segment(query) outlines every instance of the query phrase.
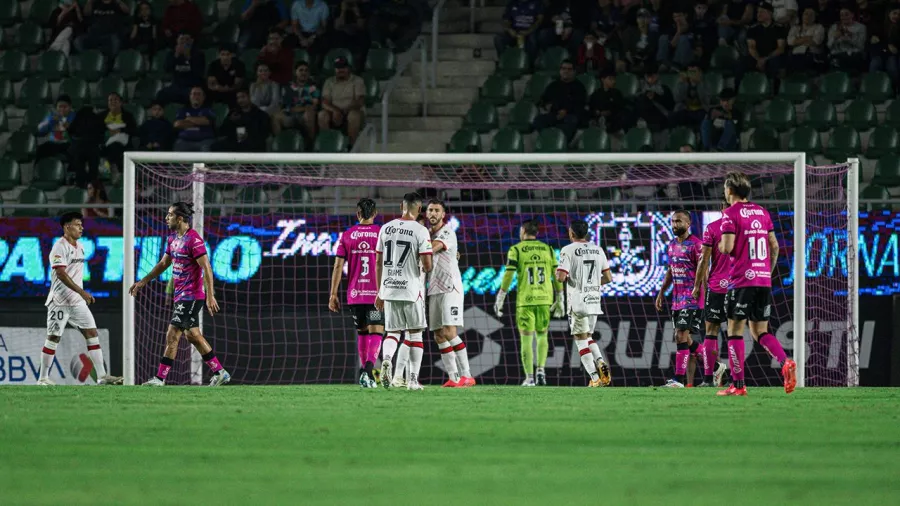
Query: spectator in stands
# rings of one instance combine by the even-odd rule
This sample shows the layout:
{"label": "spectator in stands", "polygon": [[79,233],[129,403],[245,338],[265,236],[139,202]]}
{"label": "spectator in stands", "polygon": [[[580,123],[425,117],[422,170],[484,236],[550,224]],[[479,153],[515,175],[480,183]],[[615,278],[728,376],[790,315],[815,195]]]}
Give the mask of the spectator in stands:
{"label": "spectator in stands", "polygon": [[798,18],[798,6],[796,0],[772,0],[771,3],[773,7],[773,18],[775,23],[780,25],[786,29],[795,24]]}
{"label": "spectator in stands", "polygon": [[258,64],[256,73],[257,79],[249,86],[249,93],[252,103],[268,114],[274,114],[280,109],[281,89],[278,84],[271,80],[271,72],[267,65],[263,64]]}
{"label": "spectator in stands", "polygon": [[216,118],[213,110],[205,106],[205,93],[202,87],[196,86],[190,90],[190,104],[178,111],[174,125],[174,129],[178,132],[174,147],[174,151],[205,152],[210,151],[215,139],[214,129]]}
{"label": "spectator in stands", "polygon": [[670,33],[660,33],[658,44],[657,62],[665,68],[683,69],[690,62],[694,59],[694,34],[687,13],[681,9],[677,9],[673,14],[673,25]]}
{"label": "spectator in stands", "polygon": [[618,49],[620,45],[619,32],[624,20],[621,10],[614,4],[612,0],[597,0],[597,4],[594,8],[591,14],[590,31],[596,38],[600,46]]}
{"label": "spectator in stands", "polygon": [[257,62],[266,65],[271,73],[271,79],[280,85],[285,85],[289,83],[292,78],[293,64],[294,55],[293,51],[283,45],[283,38],[281,33],[276,28],[269,32],[267,45],[263,47],[258,56]]}
{"label": "spectator in stands", "polygon": [[761,3],[757,9],[757,18],[758,24],[750,28],[747,35],[748,55],[744,60],[743,72],[764,72],[770,77],[776,77],[783,67],[782,57],[786,50],[786,32],[784,28],[774,23],[772,16],[773,8],[770,3]]}
{"label": "spectator in stands", "polygon": [[900,54],[897,53],[900,48],[900,4],[895,3],[889,7],[887,18],[885,22],[886,26],[884,30],[885,36],[884,40],[880,41],[877,47],[872,49],[871,53],[870,72],[880,71],[884,70],[891,77],[895,90],[900,84]]}
{"label": "spectator in stands", "polygon": [[593,123],[611,133],[617,132],[627,128],[633,123],[626,114],[627,104],[623,95],[616,87],[616,72],[611,69],[604,69],[599,74],[601,85],[591,96],[589,100],[589,110]]}
{"label": "spectator in stands", "polygon": [[671,117],[672,124],[678,126],[687,126],[695,129],[706,116],[708,111],[713,107],[717,99],[713,91],[704,82],[701,68],[697,62],[690,63],[686,71],[680,74],[678,83],[673,91],[673,98],[675,102],[674,112]]}
{"label": "spectator in stands", "polygon": [[38,135],[47,135],[47,141],[38,146],[36,152],[36,159],[39,160],[48,157],[65,157],[70,147],[71,139],[69,129],[77,114],[72,110],[71,99],[68,95],[61,95],[57,98],[55,110],[49,113],[38,125]]}
{"label": "spectator in stands", "polygon": [[130,12],[129,7],[123,0],[88,0],[84,8],[84,15],[87,19],[88,25],[87,31],[74,40],[76,51],[81,52],[92,49],[97,49],[104,53],[107,58],[111,60],[118,54],[121,43],[122,27],[126,25],[122,22]]}
{"label": "spectator in stands", "polygon": [[651,13],[646,9],[640,9],[636,16],[636,25],[628,27],[622,34],[622,50],[621,57],[617,62],[617,70],[624,72],[642,73],[646,64],[653,61],[658,51],[659,35],[650,31]]}
{"label": "spectator in stands", "polygon": [[560,64],[559,73],[559,79],[552,82],[548,85],[540,99],[539,105],[543,108],[544,113],[535,118],[533,125],[537,131],[551,127],[558,127],[566,136],[567,142],[571,141],[582,121],[588,97],[584,85],[576,79],[574,65],[571,60],[566,59]]}
{"label": "spectator in stands", "polygon": [[341,47],[349,49],[357,61],[365,61],[370,43],[367,26],[367,13],[361,8],[360,0],[341,0],[340,11],[334,21],[331,40],[324,46],[329,47]]}
{"label": "spectator in stands", "polygon": [[330,9],[324,0],[295,0],[291,8],[291,31],[292,45],[305,49],[312,54],[322,53],[327,50],[323,45],[326,32],[329,26]]}
{"label": "spectator in stands", "polygon": [[114,180],[118,179],[124,165],[124,152],[129,149],[131,136],[137,134],[137,126],[134,116],[128,111],[123,109],[123,98],[117,93],[113,92],[108,95],[107,110],[99,114],[103,119],[106,128],[104,145],[101,149],[101,156],[107,160],[110,164]]}
{"label": "spectator in stands", "polygon": [[590,32],[585,35],[582,43],[579,47],[577,53],[577,69],[579,73],[583,73],[588,72],[592,73],[607,66],[606,52],[605,48],[598,41],[594,32]]}
{"label": "spectator in stands", "polygon": [[304,136],[307,145],[312,145],[316,134],[318,108],[321,101],[321,91],[310,78],[309,66],[307,62],[302,61],[297,64],[295,71],[295,80],[287,86],[283,87],[281,104],[283,109],[272,114],[272,132],[277,135],[283,128],[297,127]]}
{"label": "spectator in stands", "polygon": [[172,125],[165,116],[163,103],[154,100],[149,110],[149,118],[139,127],[140,149],[147,151],[165,151],[169,150],[174,134]]}
{"label": "spectator in stands", "polygon": [[736,42],[742,47],[745,42],[745,30],[748,26],[752,25],[755,19],[754,12],[756,0],[725,0],[721,14],[717,20],[718,26],[718,42],[720,46],[726,46]]}
{"label": "spectator in stands", "polygon": [[271,132],[271,121],[270,116],[252,103],[249,91],[243,87],[236,93],[236,107],[232,108],[222,125],[221,132],[225,139],[217,143],[215,151],[266,152],[268,138]]}
{"label": "spectator in stands", "polygon": [[840,21],[831,27],[828,33],[828,46],[830,53],[830,63],[832,68],[850,72],[857,72],[863,70],[865,62],[866,27],[854,19],[854,15],[850,8],[842,7],[840,11]]}
{"label": "spectator in stands", "polygon": [[246,73],[243,62],[235,58],[230,45],[222,44],[219,50],[219,58],[209,64],[206,81],[210,102],[223,103],[233,107],[235,103],[236,91],[245,86]]}
{"label": "spectator in stands", "polygon": [[48,21],[48,25],[51,29],[50,44],[49,49],[55,51],[59,51],[63,53],[68,57],[70,55],[72,42],[81,32],[84,22],[83,14],[79,5],[75,0],[60,0],[59,4],[52,12]]}
{"label": "spectator in stands", "polygon": [[739,151],[740,129],[741,125],[739,123],[741,115],[734,105],[736,94],[733,88],[726,88],[719,94],[719,105],[711,110],[701,125],[701,138],[705,151],[723,151],[728,152]]}
{"label": "spectator in stands", "polygon": [[695,58],[699,58],[706,65],[717,46],[718,33],[716,20],[714,13],[709,9],[708,0],[697,0],[693,9],[693,18],[691,22],[694,42],[694,52]]}
{"label": "spectator in stands", "polygon": [[240,16],[240,24],[239,51],[242,52],[248,48],[258,48],[263,46],[266,42],[269,31],[274,28],[282,31],[288,26],[290,15],[285,3],[280,0],[246,0]]}
{"label": "spectator in stands", "polygon": [[365,119],[365,84],[362,78],[353,74],[346,59],[341,56],[334,60],[335,76],[328,78],[324,85],[322,95],[322,109],[318,114],[318,127],[320,131],[336,128],[346,128],[351,144],[355,143]]}
{"label": "spectator in stands", "polygon": [[495,36],[494,43],[497,52],[500,56],[506,48],[512,46],[523,48],[528,55],[530,61],[534,60],[537,55],[538,43],[538,30],[544,22],[544,3],[540,0],[509,0],[506,6],[503,18],[504,32]]}
{"label": "spectator in stands", "polygon": [[[100,205],[109,204],[109,199],[103,183],[99,179],[95,179],[87,185],[87,199],[86,204]],[[86,217],[106,217],[111,216],[111,209],[107,207],[86,207],[82,209],[82,215]]]}
{"label": "spectator in stands", "polygon": [[194,38],[186,32],[178,35],[177,44],[167,58],[165,67],[168,72],[174,74],[171,84],[158,92],[157,99],[165,104],[174,103],[186,104],[189,100],[189,96],[193,87],[202,86],[204,82],[205,58],[203,52],[194,48]]}
{"label": "spectator in stands", "polygon": [[637,115],[646,122],[648,128],[655,133],[668,128],[668,119],[674,108],[673,92],[659,81],[658,68],[654,65],[649,65],[645,70],[644,77],[639,94],[636,98]]}
{"label": "spectator in stands", "polygon": [[827,29],[839,22],[840,14],[837,0],[816,0],[817,20]]}
{"label": "spectator in stands", "polygon": [[170,5],[166,8],[161,25],[164,37],[168,45],[173,45],[177,43],[179,35],[183,33],[189,33],[193,40],[199,37],[203,27],[203,21],[202,14],[198,7],[190,0],[170,0]]}
{"label": "spectator in stands", "polygon": [[539,47],[542,50],[555,46],[560,46],[566,48],[572,56],[576,54],[579,46],[584,38],[584,32],[577,29],[574,26],[571,10],[570,0],[557,0],[554,2],[550,3],[545,15],[550,20],[550,26],[543,28],[539,33]]}
{"label": "spectator in stands", "polygon": [[801,24],[795,25],[791,27],[787,37],[787,43],[790,49],[790,67],[792,71],[820,71],[825,62],[825,50],[824,46],[825,36],[825,28],[820,24],[816,23],[816,11],[812,8],[808,7],[803,10]]}
{"label": "spectator in stands", "polygon": [[160,35],[156,21],[152,17],[152,8],[150,2],[143,1],[138,4],[136,11],[130,36],[130,46],[145,52],[152,58],[157,48],[161,47]]}
{"label": "spectator in stands", "polygon": [[401,53],[409,49],[421,32],[423,20],[421,7],[410,0],[385,0],[376,5],[371,17],[372,21],[369,25],[369,33],[371,40]]}
{"label": "spectator in stands", "polygon": [[884,30],[886,26],[885,22],[887,13],[885,2],[868,0],[856,0],[856,5],[855,12],[857,21],[864,25],[866,28],[870,44],[877,44],[884,38],[885,34]]}

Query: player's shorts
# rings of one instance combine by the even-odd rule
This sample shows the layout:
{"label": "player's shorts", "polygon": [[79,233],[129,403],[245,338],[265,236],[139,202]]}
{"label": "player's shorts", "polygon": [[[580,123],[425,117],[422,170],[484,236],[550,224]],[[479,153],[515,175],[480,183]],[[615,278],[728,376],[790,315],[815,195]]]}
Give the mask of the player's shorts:
{"label": "player's shorts", "polygon": [[409,330],[426,329],[427,325],[426,321],[424,300],[420,299],[416,301],[384,301],[385,332],[395,332]]}
{"label": "player's shorts", "polygon": [[94,318],[86,303],[73,306],[61,306],[52,304],[48,306],[47,327],[47,336],[62,336],[64,330],[68,324],[80,330],[93,329],[97,328]]}
{"label": "player's shorts", "polygon": [[570,329],[572,335],[593,334],[598,317],[598,315],[584,315],[570,314],[568,318]]}
{"label": "player's shorts", "polygon": [[520,332],[538,332],[543,333],[548,331],[550,320],[550,306],[546,305],[538,306],[516,306],[516,323],[517,327]]}
{"label": "player's shorts", "polygon": [[707,292],[705,300],[704,321],[715,324],[720,324],[726,321],[726,302],[727,294],[708,291]]}
{"label": "player's shorts", "polygon": [[683,309],[674,311],[672,319],[676,330],[682,331],[686,330],[699,335],[700,333],[702,310],[698,309]]}
{"label": "player's shorts", "polygon": [[767,287],[744,287],[730,290],[727,297],[726,306],[727,319],[732,320],[741,321],[749,319],[752,322],[759,322],[768,321],[771,313],[771,288]]}
{"label": "player's shorts", "polygon": [[429,330],[435,331],[446,326],[463,327],[463,294],[456,292],[450,292],[439,294],[429,295],[428,300],[429,309],[428,314]]}
{"label": "player's shorts", "polygon": [[385,321],[383,312],[376,309],[374,304],[355,304],[349,306],[354,322],[355,327],[360,331],[367,331],[369,326],[383,326]]}
{"label": "player's shorts", "polygon": [[200,322],[199,318],[201,312],[205,305],[205,300],[188,300],[184,301],[175,302],[173,315],[169,323],[176,328],[182,330],[187,330],[199,327]]}

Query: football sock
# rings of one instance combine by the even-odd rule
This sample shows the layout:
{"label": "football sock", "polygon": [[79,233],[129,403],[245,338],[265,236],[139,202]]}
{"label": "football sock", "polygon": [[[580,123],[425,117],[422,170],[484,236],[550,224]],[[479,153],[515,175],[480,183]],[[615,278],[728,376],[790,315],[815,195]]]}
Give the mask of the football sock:
{"label": "football sock", "polygon": [[174,364],[174,360],[165,356],[161,358],[156,376],[159,380],[165,381],[167,376]]}
{"label": "football sock", "polygon": [[448,342],[453,348],[458,364],[458,369],[462,377],[471,377],[471,373],[469,363],[466,345],[458,335]]}
{"label": "football sock", "polygon": [[596,365],[587,339],[583,340],[576,340],[576,344],[579,352],[581,361],[584,368],[588,373],[592,380],[597,380],[599,377],[596,367]]}
{"label": "football sock", "polygon": [[368,335],[362,333],[358,333],[357,338],[357,346],[359,361],[360,364],[365,364],[367,358],[368,352]]}
{"label": "football sock", "polygon": [[549,346],[548,335],[546,331],[542,333],[537,333],[537,364],[539,368],[543,368],[546,364],[547,360]]}
{"label": "football sock", "polygon": [[729,336],[728,341],[729,364],[734,385],[737,388],[744,388],[745,384],[744,362],[745,354],[745,344],[742,336]]}
{"label": "football sock", "polygon": [[44,344],[41,355],[41,365],[39,379],[49,379],[49,371],[55,357],[55,353],[58,343],[52,341],[48,339]]}
{"label": "football sock", "polygon": [[367,337],[366,355],[365,356],[364,362],[371,362],[374,364],[377,360],[380,350],[382,342],[382,336],[378,334],[369,334]]}
{"label": "football sock", "polygon": [[418,378],[424,351],[422,332],[409,332],[407,335],[407,339],[409,351],[409,369],[410,367],[409,382],[418,381]]}
{"label": "football sock", "polygon": [[442,362],[447,373],[451,381],[458,382],[460,378],[460,375],[457,368],[457,360],[456,355],[450,343],[445,341],[438,344],[441,355]]}
{"label": "football sock", "polygon": [[677,348],[675,362],[675,370],[676,380],[686,385],[686,373],[690,352],[688,343],[677,343]]}
{"label": "football sock", "polygon": [[374,380],[374,363],[370,361],[367,361],[364,366],[364,370],[370,379]]}
{"label": "football sock", "polygon": [[386,334],[386,335],[382,345],[382,356],[384,360],[391,361],[399,345],[399,333],[390,332]]}
{"label": "football sock", "polygon": [[587,342],[593,358],[595,361],[603,358],[599,347],[594,340],[588,338]]}
{"label": "football sock", "polygon": [[704,377],[706,383],[713,383],[715,370],[717,366],[718,352],[718,340],[717,336],[706,336],[703,345]]}
{"label": "football sock", "polygon": [[520,353],[522,363],[526,377],[531,377],[534,371],[533,342],[534,338],[534,334],[530,333],[520,333],[520,347],[521,345]]}
{"label": "football sock", "polygon": [[206,363],[209,368],[211,373],[216,374],[223,369],[223,368],[213,351],[210,352],[202,356],[202,360]]}
{"label": "football sock", "polygon": [[410,350],[408,338],[407,340],[406,338],[399,348],[397,354],[396,367],[395,365],[394,377],[409,377],[405,374],[409,364]]}
{"label": "football sock", "polygon": [[107,375],[103,358],[103,354],[100,345],[99,337],[93,337],[86,340],[87,349],[97,375],[98,379],[108,376]]}
{"label": "football sock", "polygon": [[773,334],[766,332],[759,337],[759,342],[773,358],[775,358],[779,365],[783,365],[787,358],[784,350],[781,344]]}

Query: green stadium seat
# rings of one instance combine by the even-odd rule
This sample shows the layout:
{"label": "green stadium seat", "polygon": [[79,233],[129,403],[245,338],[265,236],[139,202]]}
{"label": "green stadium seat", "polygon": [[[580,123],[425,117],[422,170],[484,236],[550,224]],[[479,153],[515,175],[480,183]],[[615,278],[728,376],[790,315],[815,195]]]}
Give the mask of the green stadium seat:
{"label": "green stadium seat", "polygon": [[8,191],[19,185],[21,182],[21,170],[18,162],[10,158],[4,157],[0,159],[0,191]]}
{"label": "green stadium seat", "polygon": [[693,129],[682,126],[681,127],[677,127],[669,131],[666,148],[666,151],[673,152],[680,152],[680,148],[685,145],[690,145],[695,151],[698,146],[698,141],[695,133]]}
{"label": "green stadium seat", "polygon": [[22,80],[30,74],[29,61],[27,55],[21,51],[17,50],[5,50],[0,56],[0,76],[13,82],[17,82]]}
{"label": "green stadium seat", "polygon": [[768,98],[771,94],[771,86],[768,78],[765,74],[758,72],[749,72],[743,76],[739,86],[737,101],[746,104],[755,105]]}
{"label": "green stadium seat", "polygon": [[536,74],[527,82],[523,98],[527,99],[535,103],[539,102],[547,86],[557,78],[546,74]]}
{"label": "green stadium seat", "polygon": [[843,124],[847,125],[859,131],[867,131],[873,128],[877,125],[877,112],[872,102],[864,98],[859,98],[852,101],[844,111],[844,119]]}
{"label": "green stadium seat", "polygon": [[9,131],[9,127],[8,118],[5,108],[0,107],[0,133],[7,132]]}
{"label": "green stadium seat", "polygon": [[860,94],[861,98],[871,101],[873,104],[880,105],[894,97],[893,86],[890,78],[885,72],[871,72],[863,75],[860,84]]}
{"label": "green stadium seat", "polygon": [[465,117],[463,127],[474,130],[479,133],[486,133],[498,128],[499,124],[497,108],[493,104],[479,101],[471,106]]}
{"label": "green stadium seat", "polygon": [[544,129],[538,132],[535,147],[535,151],[539,153],[561,153],[567,151],[567,142],[565,134],[558,128],[553,127]]}
{"label": "green stadium seat", "polygon": [[806,152],[808,160],[811,160],[812,156],[821,153],[822,150],[821,139],[817,130],[809,125],[804,125],[796,128],[789,136],[787,151],[792,152]]}
{"label": "green stadium seat", "polygon": [[34,76],[28,78],[23,84],[17,102],[19,108],[25,109],[32,105],[39,104],[49,104],[53,102],[50,94],[51,88],[49,84],[43,77]]}
{"label": "green stadium seat", "polygon": [[892,200],[892,196],[889,190],[882,186],[873,184],[866,187],[860,194],[860,199],[871,200],[878,200],[883,201]]}
{"label": "green stadium seat", "polygon": [[194,0],[193,3],[196,4],[201,13],[205,24],[207,25],[211,25],[217,22],[219,17],[218,12],[217,0]]}
{"label": "green stadium seat", "polygon": [[347,48],[335,48],[328,51],[325,56],[322,63],[322,77],[330,77],[334,75],[334,60],[339,57],[345,58],[348,62],[352,70],[356,68],[356,67],[352,53]]}
{"label": "green stadium seat", "polygon": [[881,158],[876,162],[875,169],[875,175],[872,182],[875,184],[890,188],[900,186],[900,157],[896,154],[889,154]]}
{"label": "green stadium seat", "polygon": [[216,123],[216,128],[221,127],[224,121],[227,117],[229,112],[229,108],[227,104],[217,103],[212,106],[212,109],[215,115]]}
{"label": "green stadium seat", "polygon": [[[45,192],[37,188],[27,188],[19,194],[18,198],[19,204],[42,205],[47,205],[47,198]],[[40,217],[47,216],[48,212],[45,206],[35,208],[19,208],[14,210],[11,215],[15,217]]]}
{"label": "green stadium seat", "polygon": [[865,156],[870,159],[879,159],[886,155],[900,153],[900,135],[895,128],[888,125],[879,125],[874,129],[870,135],[866,149]]}
{"label": "green stadium seat", "polygon": [[282,198],[285,202],[292,203],[312,203],[313,199],[309,189],[303,186],[297,185],[290,185],[286,187],[282,193]]}
{"label": "green stadium seat", "polygon": [[[309,53],[306,49],[300,48],[296,48],[294,51],[294,63],[295,65],[302,61],[302,62],[306,62],[311,69],[315,64],[314,59]],[[251,69],[247,69],[248,71]]]}
{"label": "green stadium seat", "polygon": [[886,124],[894,128],[900,129],[900,100],[894,100],[888,107],[885,113],[885,124]]}
{"label": "green stadium seat", "polygon": [[711,55],[710,64],[710,69],[719,73],[727,77],[731,77],[735,75],[735,70],[740,63],[740,56],[737,50],[731,46],[718,46]]}
{"label": "green stadium seat", "polygon": [[31,186],[38,189],[51,192],[56,190],[65,184],[65,178],[66,172],[62,162],[58,158],[52,157],[50,158],[43,158],[36,163],[34,170],[34,177],[32,181]]}
{"label": "green stadium seat", "polygon": [[110,202],[114,204],[120,204],[124,203],[124,189],[120,186],[114,186],[109,188],[108,187],[107,195]]}
{"label": "green stadium seat", "polygon": [[[158,51],[151,60],[149,72],[147,73],[147,77],[163,80],[168,78],[170,76],[166,68],[167,53],[164,51]],[[255,67],[255,65],[251,65],[246,67],[247,72],[250,73]],[[242,57],[242,61],[247,65],[247,63]],[[254,64],[255,62],[255,54],[254,56]]]}
{"label": "green stadium seat", "polygon": [[523,136],[513,128],[506,127],[499,130],[492,139],[491,148],[491,153],[524,153],[525,149],[525,145]]}
{"label": "green stadium seat", "polygon": [[114,61],[113,70],[119,77],[126,81],[136,81],[141,77],[144,72],[144,65],[142,53],[134,49],[128,49],[117,54]]}
{"label": "green stadium seat", "polygon": [[750,136],[748,146],[748,151],[755,152],[777,152],[781,151],[780,144],[780,139],[778,133],[774,128],[761,127],[754,129]]}
{"label": "green stadium seat", "polygon": [[183,106],[183,105],[175,103],[171,103],[166,105],[164,109],[164,117],[170,122],[174,123],[178,113]]}
{"label": "green stadium seat", "polygon": [[228,8],[227,18],[232,21],[239,21],[244,9],[245,3],[246,5],[246,0],[231,0]]}
{"label": "green stadium seat", "polygon": [[140,105],[132,103],[128,103],[123,105],[123,109],[131,113],[135,120],[135,122],[139,127],[146,119],[146,109]]}
{"label": "green stadium seat", "polygon": [[834,105],[830,102],[822,100],[814,100],[807,106],[805,114],[804,125],[812,127],[818,132],[822,132],[832,129],[837,123],[837,114]]}
{"label": "green stadium seat", "polygon": [[536,69],[536,73],[548,74],[555,77],[559,75],[559,69],[562,62],[563,61],[570,58],[568,50],[562,47],[554,46],[543,51],[539,57],[537,62]]}
{"label": "green stadium seat", "polygon": [[24,116],[22,128],[32,134],[37,135],[37,130],[40,124],[51,110],[51,106],[43,104],[34,104],[27,108]]}
{"label": "green stadium seat", "polygon": [[[245,205],[269,204],[269,199],[268,195],[264,189],[260,187],[243,187],[237,194],[235,198],[238,209],[240,209],[242,204]],[[254,208],[251,212],[256,213],[262,212],[264,210],[258,208]]]}
{"label": "green stadium seat", "polygon": [[0,107],[6,107],[7,105],[11,105],[15,103],[14,88],[11,81],[4,78],[0,78]]}
{"label": "green stadium seat", "polygon": [[[96,50],[89,50],[73,56],[73,68],[79,77],[90,83],[97,82],[106,75],[106,67],[105,58],[102,53]],[[165,56],[165,51],[160,51],[158,55]]]}
{"label": "green stadium seat", "polygon": [[366,75],[363,77],[366,91],[366,106],[371,107],[380,101],[382,93],[381,92],[381,85],[379,80],[374,76]]}
{"label": "green stadium seat", "polygon": [[650,152],[654,152],[653,145],[652,135],[649,129],[645,128],[636,127],[630,129],[625,135],[621,151],[627,153]]}
{"label": "green stadium seat", "polygon": [[609,137],[605,129],[597,127],[588,127],[583,133],[577,144],[578,151],[588,153],[605,153],[611,151],[611,145]]}
{"label": "green stadium seat", "polygon": [[853,157],[862,153],[861,142],[859,134],[853,127],[846,125],[839,125],[832,131],[824,151],[825,156],[830,160],[837,162],[845,162],[847,158]]}
{"label": "green stadium seat", "polygon": [[40,25],[30,22],[25,22],[18,26],[18,28],[14,31],[15,35],[15,42],[17,49],[28,54],[34,54],[38,52],[43,48],[45,41],[44,32]]}
{"label": "green stadium seat", "polygon": [[44,51],[37,60],[37,73],[45,78],[48,82],[58,82],[68,75],[68,61],[64,53],[57,51]]}
{"label": "green stadium seat", "polygon": [[136,83],[134,90],[134,96],[132,97],[132,101],[144,108],[149,108],[156,96],[163,86],[161,80],[153,77],[144,77]]}
{"label": "green stadium seat", "polygon": [[217,189],[214,188],[207,184],[204,189],[204,202],[205,206],[204,210],[204,214],[208,216],[220,216],[223,212],[223,205],[225,201],[223,193]]}
{"label": "green stadium seat", "polygon": [[22,20],[20,2],[15,0],[7,0],[0,2],[0,26],[7,28],[11,27]]}
{"label": "green stadium seat", "polygon": [[789,176],[785,176],[778,180],[773,197],[774,199],[783,200],[793,200],[794,196],[793,177]]}
{"label": "green stadium seat", "polygon": [[584,85],[586,92],[586,96],[589,97],[593,94],[600,85],[599,81],[593,74],[589,73],[585,73],[577,76],[577,79]]}
{"label": "green stadium seat", "polygon": [[535,104],[525,100],[516,103],[510,111],[508,123],[505,126],[513,128],[521,133],[526,134],[531,133],[533,129],[532,125],[539,112]]}
{"label": "green stadium seat", "polygon": [[482,147],[480,135],[476,131],[464,128],[455,132],[447,145],[446,151],[449,153],[453,153],[482,152]]}
{"label": "green stadium seat", "polygon": [[835,104],[844,102],[849,99],[852,92],[851,82],[849,76],[845,72],[837,71],[825,75],[822,79],[819,90],[819,95],[821,99]]}
{"label": "green stadium seat", "polygon": [[788,77],[782,81],[778,96],[794,103],[802,103],[811,98],[812,92],[812,88],[808,79],[804,78],[794,78]]}
{"label": "green stadium seat", "polygon": [[97,85],[96,93],[92,98],[92,102],[95,107],[102,108],[106,108],[109,94],[115,92],[127,100],[127,88],[124,80],[120,77],[111,75],[100,80]]}
{"label": "green stadium seat", "polygon": [[709,91],[711,93],[716,96],[725,88],[724,77],[720,72],[710,71],[703,74],[702,79],[703,83]]}
{"label": "green stadium seat", "polygon": [[514,80],[519,78],[528,72],[530,69],[527,53],[522,49],[517,47],[508,47],[500,56],[497,68],[497,74],[501,75]]}
{"label": "green stadium seat", "polygon": [[776,97],[769,102],[766,106],[762,122],[763,125],[773,128],[780,132],[784,132],[796,125],[796,115],[793,103],[786,99],[781,97]]}
{"label": "green stadium seat", "polygon": [[[239,24],[231,20],[227,20],[219,24],[213,31],[213,37],[217,47],[226,44],[233,46],[236,46],[239,40],[239,35],[240,31]],[[207,60],[208,64],[211,60]]]}
{"label": "green stadium seat", "polygon": [[616,88],[621,92],[625,99],[632,99],[637,95],[639,88],[639,81],[638,77],[630,73],[620,73],[616,75]]}
{"label": "green stadium seat", "polygon": [[70,187],[64,192],[63,197],[63,203],[71,205],[76,205],[83,204],[87,203],[88,199],[88,195],[87,191],[81,188],[75,187]]}
{"label": "green stadium seat", "polygon": [[[370,75],[381,81],[388,80],[396,74],[396,58],[393,50],[385,48],[373,48],[368,51],[365,63],[365,72]],[[295,57],[295,62],[299,61]]]}
{"label": "green stadium seat", "polygon": [[659,81],[663,86],[667,87],[674,93],[676,88],[678,84],[681,80],[681,74],[677,73],[660,73],[659,76]]}
{"label": "green stadium seat", "polygon": [[326,130],[319,132],[314,143],[314,151],[317,153],[342,153],[348,151],[349,147],[349,142],[346,136],[338,130]]}
{"label": "green stadium seat", "polygon": [[514,94],[513,85],[509,78],[499,75],[492,75],[486,80],[479,93],[480,97],[479,100],[491,103],[497,106],[503,106],[514,101]]}
{"label": "green stadium seat", "polygon": [[72,104],[75,109],[78,109],[83,106],[91,103],[90,98],[90,89],[87,83],[79,77],[72,76],[65,79],[61,82],[59,90],[59,95],[68,94],[72,100]]}
{"label": "green stadium seat", "polygon": [[48,24],[52,12],[60,3],[56,0],[35,0],[31,3],[31,7],[27,19],[40,26],[44,26]]}
{"label": "green stadium seat", "polygon": [[253,48],[248,48],[241,53],[240,58],[245,67],[248,76],[256,76],[256,70],[258,57],[260,50]]}
{"label": "green stadium seat", "polygon": [[299,131],[295,130],[283,130],[272,139],[271,152],[286,153],[297,153],[303,151],[303,140]]}

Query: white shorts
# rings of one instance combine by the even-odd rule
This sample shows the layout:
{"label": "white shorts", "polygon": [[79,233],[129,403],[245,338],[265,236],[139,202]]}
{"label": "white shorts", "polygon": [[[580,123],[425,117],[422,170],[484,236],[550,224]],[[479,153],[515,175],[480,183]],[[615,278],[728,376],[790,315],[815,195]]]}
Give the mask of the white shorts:
{"label": "white shorts", "polygon": [[568,318],[571,332],[572,335],[589,334],[593,334],[597,321],[598,315],[584,315],[570,314]]}
{"label": "white shorts", "polygon": [[450,326],[463,327],[463,294],[456,292],[442,293],[428,296],[428,307],[429,305],[428,319],[430,326],[429,330],[435,331],[446,326]]}
{"label": "white shorts", "polygon": [[64,330],[67,324],[77,329],[97,329],[96,324],[93,316],[86,303],[74,306],[60,306],[52,304],[48,306],[47,327],[47,335],[52,336],[62,336]]}
{"label": "white shorts", "polygon": [[384,301],[385,332],[394,332],[412,330],[423,330],[427,328],[425,313],[424,300],[420,299],[414,302],[408,301]]}

